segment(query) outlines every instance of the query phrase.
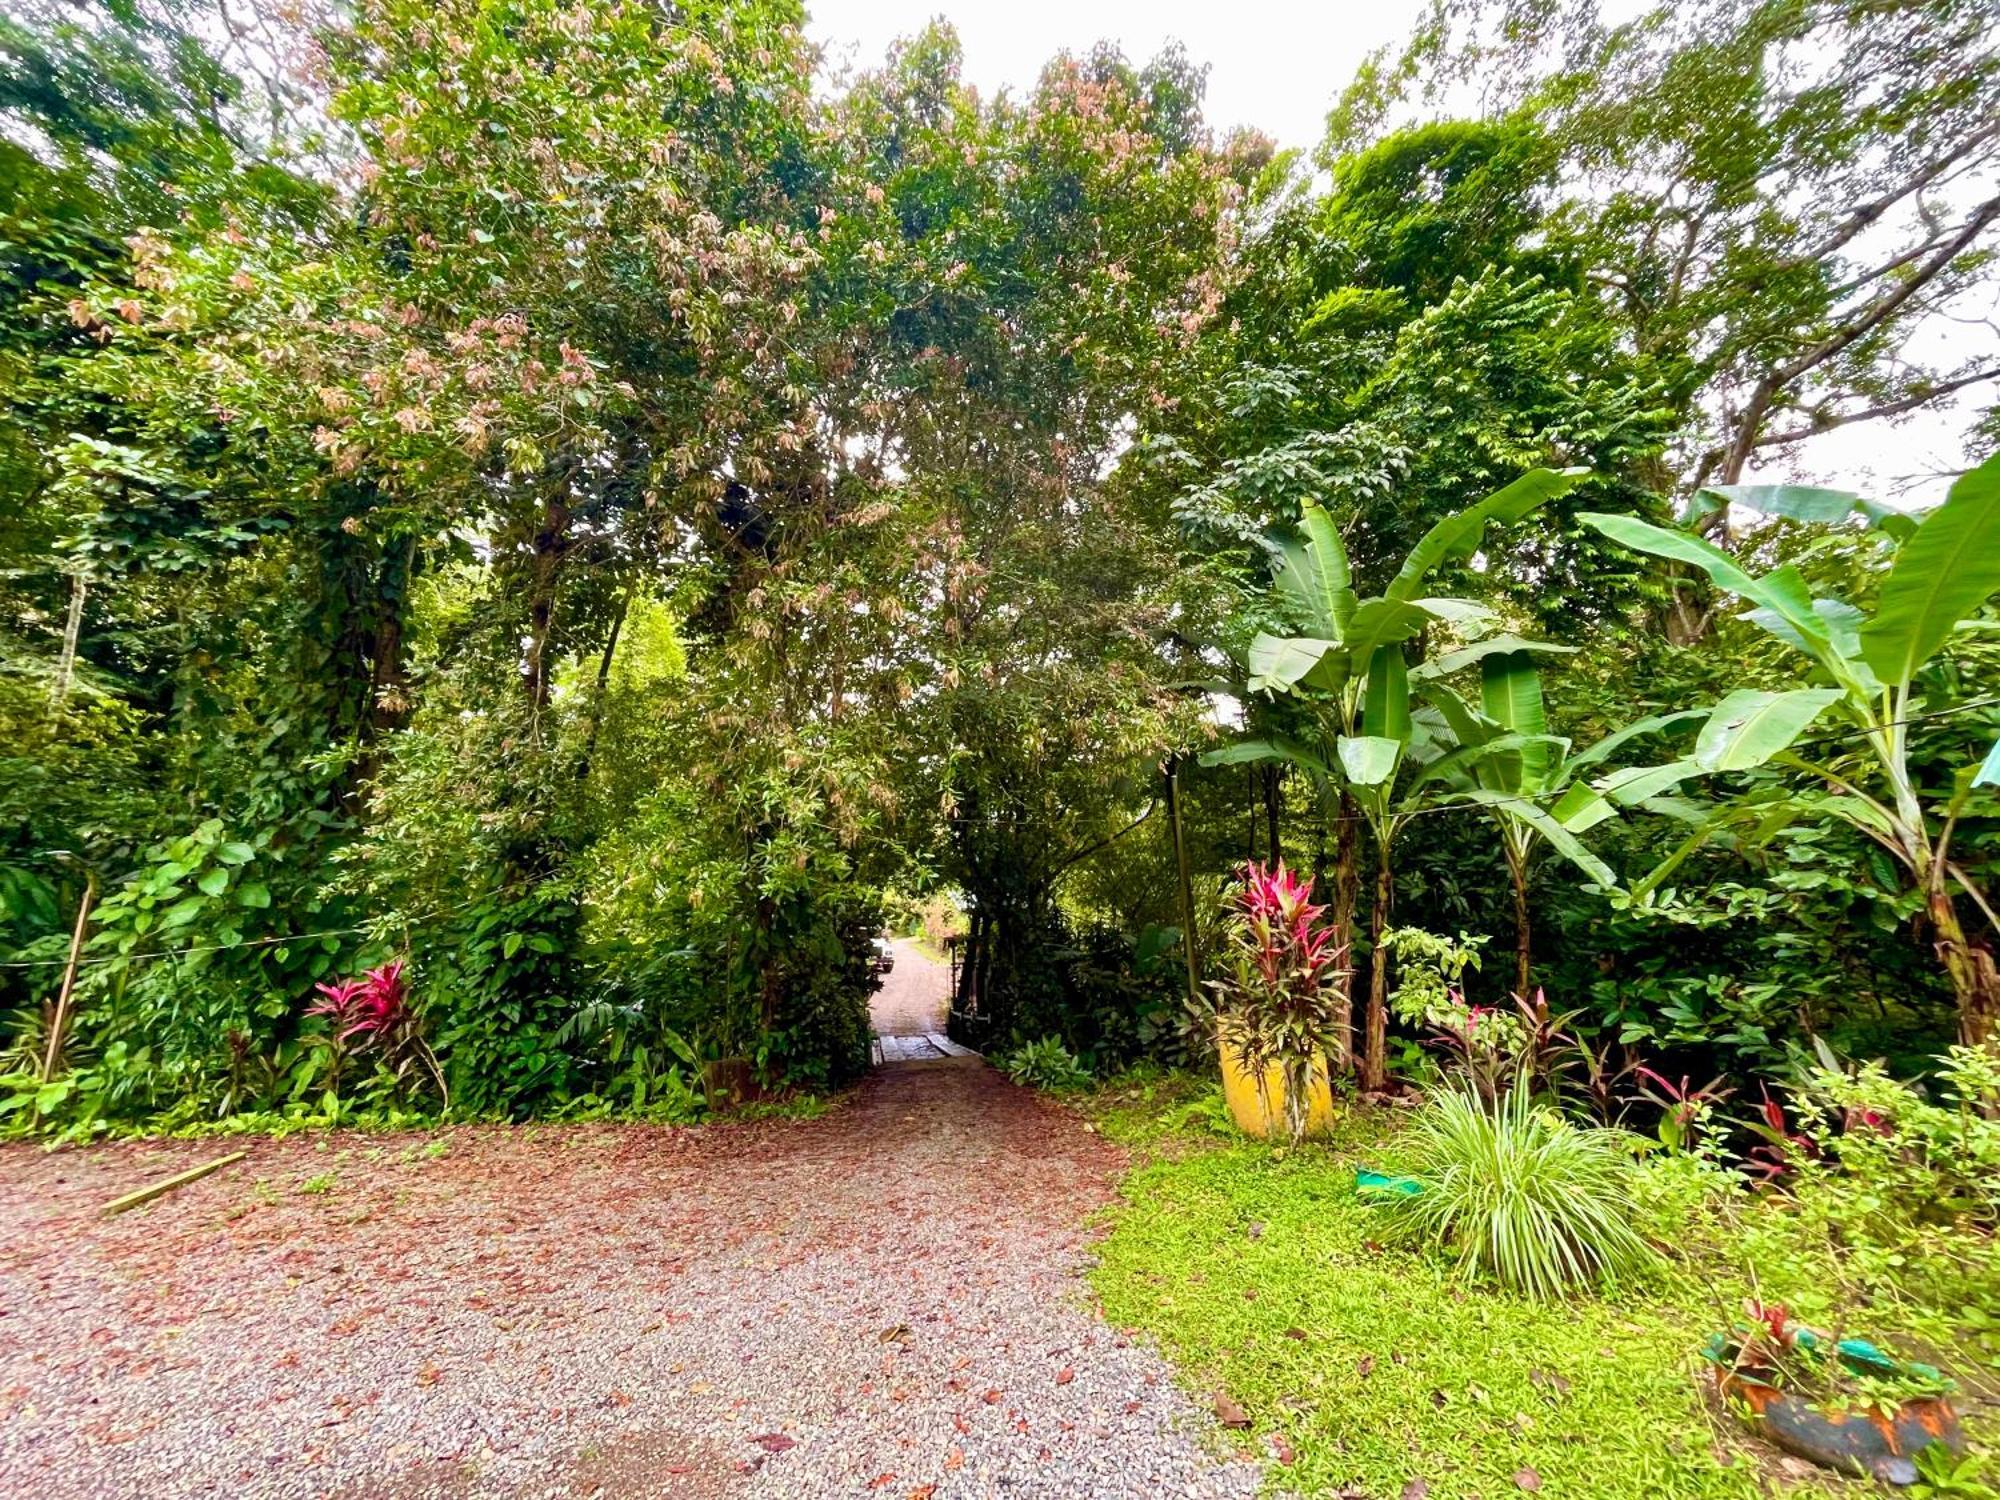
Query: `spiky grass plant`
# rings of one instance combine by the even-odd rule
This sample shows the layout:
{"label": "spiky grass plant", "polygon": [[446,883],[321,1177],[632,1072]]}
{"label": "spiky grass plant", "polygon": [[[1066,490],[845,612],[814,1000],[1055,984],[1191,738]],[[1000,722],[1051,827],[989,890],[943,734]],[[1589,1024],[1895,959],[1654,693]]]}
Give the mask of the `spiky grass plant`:
{"label": "spiky grass plant", "polygon": [[1655,1260],[1655,1252],[1632,1226],[1632,1162],[1612,1130],[1579,1127],[1516,1086],[1489,1105],[1469,1086],[1436,1092],[1423,1106],[1409,1134],[1411,1172],[1423,1189],[1390,1205],[1411,1233],[1452,1246],[1463,1270],[1476,1270],[1509,1289],[1540,1299],[1553,1299],[1611,1276],[1640,1272]]}

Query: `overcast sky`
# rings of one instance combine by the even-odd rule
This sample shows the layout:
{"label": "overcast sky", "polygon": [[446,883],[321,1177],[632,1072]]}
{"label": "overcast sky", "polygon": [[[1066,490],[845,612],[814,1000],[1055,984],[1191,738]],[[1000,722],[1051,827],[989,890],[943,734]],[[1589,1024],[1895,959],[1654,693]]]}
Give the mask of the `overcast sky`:
{"label": "overcast sky", "polygon": [[1253,124],[1284,146],[1309,147],[1317,143],[1327,108],[1370,51],[1404,38],[1420,8],[1416,0],[1240,0],[1196,5],[1186,0],[808,0],[811,36],[831,49],[830,58],[868,66],[879,60],[891,42],[942,14],[956,27],[964,43],[967,80],[988,94],[1004,86],[1021,92],[1032,85],[1049,56],[1063,50],[1081,53],[1103,39],[1115,40],[1134,63],[1146,61],[1172,40],[1183,44],[1195,62],[1210,65],[1206,115],[1218,127]]}
{"label": "overcast sky", "polygon": [[[956,27],[964,46],[966,79],[984,93],[1031,88],[1047,58],[1060,51],[1083,52],[1102,39],[1114,40],[1134,63],[1146,61],[1171,40],[1182,43],[1195,63],[1209,66],[1206,117],[1221,130],[1251,124],[1285,147],[1311,148],[1319,141],[1327,108],[1371,51],[1403,41],[1424,4],[1420,0],[1122,0],[808,0],[811,36],[828,48],[829,65],[873,66],[892,43],[942,14]],[[1746,473],[1746,480],[1801,477],[1915,503],[1941,498],[1946,481],[1934,478],[1911,485],[1906,495],[1894,494],[1909,477],[1957,468],[1963,417],[1929,413],[1895,428],[1874,422],[1840,430],[1794,450],[1799,472]],[[1955,352],[1965,333],[1945,326],[1927,332]]]}

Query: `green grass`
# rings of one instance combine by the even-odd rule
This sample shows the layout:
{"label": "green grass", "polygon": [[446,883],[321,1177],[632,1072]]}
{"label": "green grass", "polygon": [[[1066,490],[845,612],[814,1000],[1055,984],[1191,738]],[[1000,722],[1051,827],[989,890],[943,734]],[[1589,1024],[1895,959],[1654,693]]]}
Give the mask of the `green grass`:
{"label": "green grass", "polygon": [[[1595,1497],[1748,1497],[1778,1491],[1768,1459],[1709,1409],[1697,1353],[1707,1333],[1732,1317],[1750,1285],[1719,1245],[1698,1245],[1693,1259],[1673,1259],[1648,1285],[1542,1304],[1462,1279],[1446,1254],[1397,1246],[1377,1208],[1356,1199],[1352,1174],[1357,1165],[1397,1166],[1393,1126],[1382,1118],[1350,1120],[1333,1142],[1284,1151],[1216,1132],[1220,1112],[1206,1090],[1169,1078],[1100,1095],[1094,1108],[1102,1132],[1143,1151],[1100,1249],[1093,1282],[1111,1321],[1150,1335],[1202,1398],[1220,1387],[1248,1411],[1260,1449],[1279,1433],[1295,1455],[1291,1467],[1273,1466],[1273,1486],[1311,1495],[1401,1496],[1418,1479],[1432,1496],[1513,1495],[1530,1469],[1546,1494]],[[1864,1496],[1870,1488],[1828,1477],[1792,1484],[1790,1494]],[[1774,1270],[1791,1287],[1825,1286],[1819,1268],[1804,1258]]]}

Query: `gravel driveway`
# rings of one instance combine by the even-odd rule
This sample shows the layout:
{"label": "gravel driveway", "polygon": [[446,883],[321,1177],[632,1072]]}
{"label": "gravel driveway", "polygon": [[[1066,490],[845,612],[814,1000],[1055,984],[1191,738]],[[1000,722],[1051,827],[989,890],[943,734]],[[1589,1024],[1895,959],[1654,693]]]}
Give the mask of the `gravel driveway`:
{"label": "gravel driveway", "polygon": [[49,1500],[200,1496],[883,1496],[925,1500],[970,1496],[1250,1496],[1259,1470],[1229,1451],[1159,1360],[1092,1316],[1077,1280],[1091,1211],[1106,1201],[1122,1164],[1117,1150],[972,1059],[885,1069],[824,1119],[682,1130],[635,1126],[467,1127],[445,1133],[256,1141],[249,1160],[113,1220],[94,1211],[122,1190],[226,1151],[229,1143],[135,1143],[53,1154],[22,1145],[0,1149],[0,1494]]}
{"label": "gravel driveway", "polygon": [[917,943],[906,938],[892,941],[894,963],[870,1001],[871,1028],[877,1036],[909,1036],[944,1032],[950,996],[950,972],[948,964],[930,958]]}

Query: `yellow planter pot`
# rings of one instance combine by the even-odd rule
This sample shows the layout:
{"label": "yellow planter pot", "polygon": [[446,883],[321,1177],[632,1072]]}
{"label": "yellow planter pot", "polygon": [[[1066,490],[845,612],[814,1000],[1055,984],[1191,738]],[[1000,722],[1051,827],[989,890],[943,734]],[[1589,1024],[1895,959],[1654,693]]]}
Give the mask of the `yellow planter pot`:
{"label": "yellow planter pot", "polygon": [[[1286,1086],[1282,1068],[1275,1063],[1266,1069],[1262,1088],[1246,1066],[1238,1049],[1225,1043],[1220,1048],[1225,1099],[1236,1124],[1247,1134],[1263,1139],[1289,1139],[1289,1128],[1286,1122]],[[1326,1062],[1322,1056],[1315,1064],[1307,1113],[1307,1134],[1323,1134],[1331,1128],[1334,1117],[1334,1104]]]}

